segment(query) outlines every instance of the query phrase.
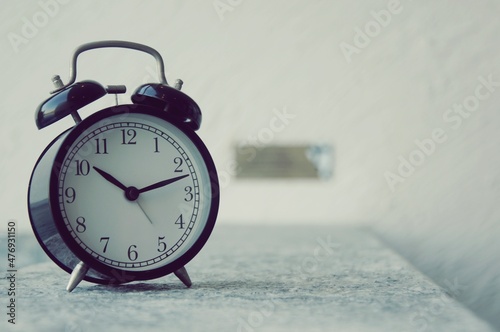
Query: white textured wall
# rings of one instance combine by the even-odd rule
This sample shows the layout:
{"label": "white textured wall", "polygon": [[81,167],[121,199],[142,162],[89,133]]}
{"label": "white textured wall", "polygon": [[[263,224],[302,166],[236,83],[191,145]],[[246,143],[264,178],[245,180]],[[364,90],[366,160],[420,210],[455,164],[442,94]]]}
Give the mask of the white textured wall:
{"label": "white textured wall", "polygon": [[[1,72],[0,173],[2,218],[19,220],[21,231],[29,231],[25,199],[30,172],[39,154],[52,138],[72,124],[69,118],[38,132],[33,121],[34,108],[49,95],[51,75],[58,73],[66,80],[71,50],[84,42],[107,39],[121,39],[145,43],[159,50],[166,62],[168,79],[182,78],[185,82],[184,90],[198,102],[204,112],[202,128],[199,133],[210,149],[223,178],[220,223],[346,223],[371,225],[386,240],[439,283],[457,280],[460,286],[460,298],[484,317],[494,320],[500,311],[499,263],[500,209],[497,202],[500,188],[499,128],[500,86],[485,87],[479,78],[500,82],[498,3],[494,1],[469,2],[435,1],[247,1],[64,1],[44,22],[41,4],[56,3],[51,0],[12,2],[3,1],[0,16],[0,64]],[[271,119],[284,112],[289,114],[284,130],[276,131],[271,143],[329,143],[335,148],[334,177],[328,181],[238,181],[231,176],[231,147],[269,128]],[[98,50],[81,56],[80,79],[95,79],[104,84],[127,84],[130,92],[139,84],[153,79],[154,62],[144,55],[130,51]],[[454,110],[465,102],[474,109],[468,117],[455,118]],[[111,97],[83,112],[83,116],[114,101]],[[412,171],[400,166],[401,158],[419,163]],[[423,155],[415,141],[427,142],[428,155]],[[227,11],[218,13],[213,4],[225,3]],[[348,59],[340,47],[356,51]],[[39,22],[40,27],[32,32],[25,26]],[[437,142],[433,150],[428,144],[433,133]],[[13,43],[14,34],[25,39],[19,44]],[[387,175],[395,181],[392,189],[385,180]],[[364,38],[358,31],[366,29],[372,35]]]}

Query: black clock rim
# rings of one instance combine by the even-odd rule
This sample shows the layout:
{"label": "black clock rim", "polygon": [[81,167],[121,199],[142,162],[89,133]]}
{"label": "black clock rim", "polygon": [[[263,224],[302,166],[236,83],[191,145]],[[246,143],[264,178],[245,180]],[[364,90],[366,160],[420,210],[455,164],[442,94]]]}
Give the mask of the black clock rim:
{"label": "black clock rim", "polygon": [[[184,266],[196,256],[206,243],[214,228],[218,212],[220,192],[218,178],[214,162],[206,146],[195,132],[190,128],[174,122],[163,112],[155,108],[143,105],[129,104],[124,104],[103,109],[89,116],[73,127],[71,131],[64,139],[55,157],[49,181],[49,203],[57,229],[63,240],[71,251],[81,260],[94,270],[105,275],[110,278],[109,282],[102,280],[102,284],[111,284],[154,279],[164,276],[176,271]],[[122,114],[144,114],[157,117],[175,126],[188,137],[199,151],[207,168],[210,181],[211,202],[208,217],[204,228],[195,243],[187,251],[174,261],[164,266],[144,271],[132,271],[108,266],[98,261],[94,257],[79,246],[66,228],[59,206],[58,185],[60,166],[72,143],[87,129],[92,125],[108,117]],[[95,278],[85,277],[84,280],[96,282]]]}

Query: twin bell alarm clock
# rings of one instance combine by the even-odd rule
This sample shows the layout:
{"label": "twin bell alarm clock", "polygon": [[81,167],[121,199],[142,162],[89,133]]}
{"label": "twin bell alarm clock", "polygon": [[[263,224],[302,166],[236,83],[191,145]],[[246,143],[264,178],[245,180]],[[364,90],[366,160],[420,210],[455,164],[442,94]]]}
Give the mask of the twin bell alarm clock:
{"label": "twin bell alarm clock", "polygon": [[[29,184],[28,207],[32,229],[43,250],[61,268],[71,275],[66,289],[71,292],[81,280],[102,284],[119,284],[133,281],[154,279],[173,273],[189,288],[191,281],[185,266],[201,250],[213,230],[219,206],[219,189],[217,173],[212,159],[205,145],[195,132],[200,126],[202,117],[200,109],[196,102],[181,91],[182,81],[178,80],[172,88],[165,79],[163,59],[157,51],[145,45],[123,41],[101,41],[82,45],[75,50],[71,61],[69,82],[65,85],[57,75],[53,79],[56,88],[51,96],[36,108],[35,121],[38,128],[42,129],[69,115],[74,119],[75,125],[59,135],[45,148],[34,167]],[[78,110],[108,94],[126,93],[126,87],[122,85],[105,86],[93,80],[76,81],[78,55],[85,51],[108,47],[130,49],[148,53],[156,59],[159,82],[140,85],[131,96],[132,103],[115,105],[98,111],[81,120]]]}

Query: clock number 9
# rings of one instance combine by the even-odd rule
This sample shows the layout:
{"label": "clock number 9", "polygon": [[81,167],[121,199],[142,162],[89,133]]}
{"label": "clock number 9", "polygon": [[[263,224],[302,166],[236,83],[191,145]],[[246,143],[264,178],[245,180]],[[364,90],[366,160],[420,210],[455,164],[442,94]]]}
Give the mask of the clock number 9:
{"label": "clock number 9", "polygon": [[130,261],[134,261],[137,260],[138,256],[138,252],[133,249],[135,249],[138,247],[135,245],[131,245],[128,250],[128,257]]}
{"label": "clock number 9", "polygon": [[69,187],[65,189],[65,191],[66,203],[68,203],[70,204],[74,202],[76,198],[76,192],[74,188],[73,187]]}
{"label": "clock number 9", "polygon": [[76,230],[78,233],[82,233],[86,231],[85,218],[80,216],[76,219],[77,225]]}

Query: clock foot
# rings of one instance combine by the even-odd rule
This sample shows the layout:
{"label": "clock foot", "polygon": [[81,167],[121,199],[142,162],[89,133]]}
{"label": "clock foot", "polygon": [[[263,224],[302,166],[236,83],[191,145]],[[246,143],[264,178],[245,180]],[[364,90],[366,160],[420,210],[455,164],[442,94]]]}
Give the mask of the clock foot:
{"label": "clock foot", "polygon": [[182,267],[174,272],[174,273],[188,288],[191,287],[192,284],[189,276],[185,267]]}
{"label": "clock foot", "polygon": [[70,292],[82,281],[86,274],[89,269],[89,268],[85,263],[81,262],[76,265],[76,266],[71,274],[70,279],[66,288],[67,291]]}

